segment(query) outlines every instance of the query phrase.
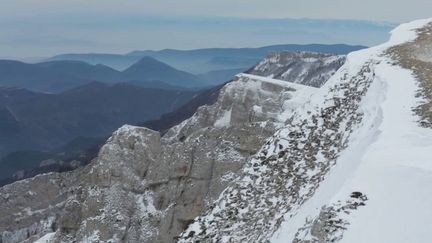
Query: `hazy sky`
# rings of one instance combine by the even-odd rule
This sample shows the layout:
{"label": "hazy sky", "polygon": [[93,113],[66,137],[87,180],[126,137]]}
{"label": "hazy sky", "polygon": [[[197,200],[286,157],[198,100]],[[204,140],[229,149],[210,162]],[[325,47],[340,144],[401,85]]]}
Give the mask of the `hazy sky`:
{"label": "hazy sky", "polygon": [[[386,34],[391,27],[388,23],[397,23],[420,18],[432,17],[432,0],[426,0],[297,0],[156,0],[152,1],[136,0],[0,0],[0,56],[17,56],[21,57],[44,56],[67,52],[111,52],[122,53],[136,49],[190,48],[240,46],[255,46],[281,43],[343,43],[372,45],[387,39]],[[299,18],[318,19],[343,19],[375,21],[379,23],[357,21],[328,21],[294,20]],[[332,25],[336,31],[331,33]]]}

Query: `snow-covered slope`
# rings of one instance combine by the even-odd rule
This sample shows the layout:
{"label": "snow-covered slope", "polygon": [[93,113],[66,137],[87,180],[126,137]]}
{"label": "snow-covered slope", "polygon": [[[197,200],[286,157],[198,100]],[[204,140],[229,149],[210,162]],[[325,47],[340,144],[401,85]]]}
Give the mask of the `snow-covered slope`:
{"label": "snow-covered slope", "polygon": [[306,109],[298,110],[287,122],[287,126],[279,130],[245,166],[242,177],[226,190],[206,214],[198,218],[182,235],[181,242],[335,242],[430,242],[432,197],[428,190],[432,182],[432,129],[421,126],[420,119],[413,111],[421,101],[416,95],[420,87],[413,72],[402,68],[389,52],[390,48],[417,40],[417,33],[430,24],[432,20],[422,20],[402,25],[393,31],[390,41],[379,46],[349,54],[343,67],[313,96]]}

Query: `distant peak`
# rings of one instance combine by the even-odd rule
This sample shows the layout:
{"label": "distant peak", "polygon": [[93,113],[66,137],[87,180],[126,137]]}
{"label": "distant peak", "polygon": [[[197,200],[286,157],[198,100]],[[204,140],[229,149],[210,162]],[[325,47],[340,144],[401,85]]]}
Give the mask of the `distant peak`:
{"label": "distant peak", "polygon": [[166,64],[152,57],[148,56],[144,56],[144,57],[140,59],[137,63],[137,64],[140,63],[146,64],[153,63],[162,64],[166,65]]}
{"label": "distant peak", "polygon": [[139,61],[132,65],[126,70],[124,71],[131,70],[139,69],[141,70],[145,70],[159,68],[157,69],[164,68],[174,69],[174,68],[165,63],[162,62],[154,58],[147,56],[143,57],[139,60]]}

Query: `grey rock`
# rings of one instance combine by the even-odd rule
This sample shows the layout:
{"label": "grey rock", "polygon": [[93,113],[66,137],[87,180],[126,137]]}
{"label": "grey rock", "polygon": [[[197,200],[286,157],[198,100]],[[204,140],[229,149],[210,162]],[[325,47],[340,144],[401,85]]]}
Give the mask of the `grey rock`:
{"label": "grey rock", "polygon": [[341,240],[345,231],[346,231],[350,224],[350,222],[343,217],[356,211],[360,207],[365,206],[368,199],[366,195],[360,192],[353,192],[347,200],[343,201],[338,201],[322,207],[319,215],[312,219],[306,220],[304,227],[299,228],[292,243],[316,243],[337,242]]}
{"label": "grey rock", "polygon": [[269,54],[269,55],[252,69],[247,73],[264,76],[287,81],[311,86],[316,87],[320,87],[345,63],[346,57],[345,55],[339,55],[323,53],[309,52],[277,52]]}

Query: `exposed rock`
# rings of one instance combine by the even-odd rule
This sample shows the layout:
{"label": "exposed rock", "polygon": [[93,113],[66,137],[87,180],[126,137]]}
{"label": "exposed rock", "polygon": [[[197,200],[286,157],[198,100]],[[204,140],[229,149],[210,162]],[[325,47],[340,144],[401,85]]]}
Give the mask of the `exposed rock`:
{"label": "exposed rock", "polygon": [[344,216],[352,213],[360,207],[365,206],[365,202],[368,200],[367,196],[359,192],[353,192],[348,199],[344,202],[339,201],[327,206],[323,206],[318,216],[313,219],[308,219],[303,227],[299,229],[295,236],[293,243],[298,243],[302,242],[307,243],[332,242],[337,242],[341,240],[344,232],[350,224],[348,220],[344,219]]}
{"label": "exposed rock", "polygon": [[69,186],[78,182],[68,173],[59,174],[53,173],[39,176],[9,185],[0,188],[0,234],[1,238],[0,242],[6,243],[13,242],[21,242],[32,237],[39,238],[49,232],[57,230],[57,219],[59,214],[63,211],[64,205],[67,199],[75,194],[75,189]]}
{"label": "exposed rock", "polygon": [[322,53],[308,52],[276,52],[270,54],[256,66],[247,72],[251,74],[259,75],[306,85],[316,87],[320,87],[345,63],[346,55],[338,55]]}

